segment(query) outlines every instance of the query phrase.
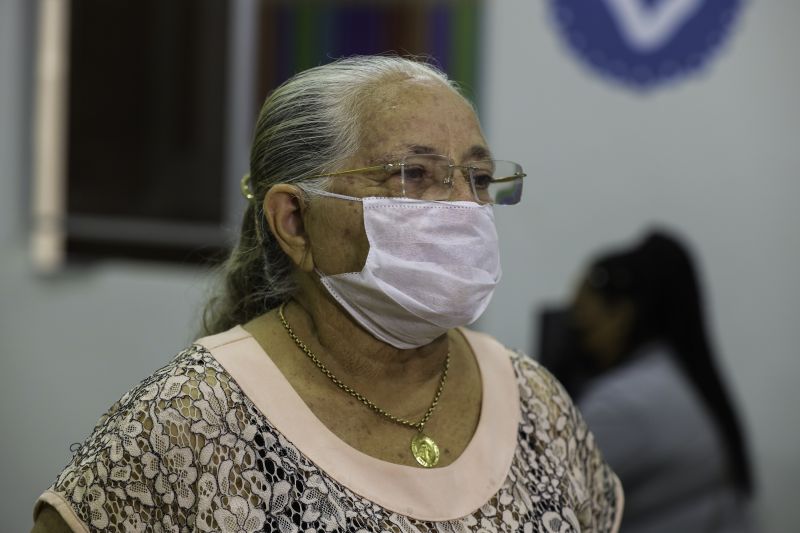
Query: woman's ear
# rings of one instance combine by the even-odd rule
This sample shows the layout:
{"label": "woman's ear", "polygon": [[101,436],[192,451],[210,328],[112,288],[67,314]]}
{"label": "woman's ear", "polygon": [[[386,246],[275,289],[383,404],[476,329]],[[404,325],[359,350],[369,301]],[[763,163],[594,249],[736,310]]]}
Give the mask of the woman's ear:
{"label": "woman's ear", "polygon": [[314,265],[309,237],[305,229],[304,221],[308,206],[301,189],[295,186],[286,184],[276,184],[268,190],[263,203],[263,211],[270,229],[281,248],[299,269],[308,272],[313,271]]}

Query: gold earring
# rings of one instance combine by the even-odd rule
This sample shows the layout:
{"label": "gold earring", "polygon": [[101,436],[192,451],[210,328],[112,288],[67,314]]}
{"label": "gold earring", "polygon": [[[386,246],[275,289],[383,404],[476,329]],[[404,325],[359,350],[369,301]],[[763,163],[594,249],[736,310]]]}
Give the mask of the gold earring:
{"label": "gold earring", "polygon": [[242,178],[240,182],[240,188],[241,192],[245,199],[246,199],[252,203],[254,203],[255,197],[250,186],[250,173],[246,173]]}

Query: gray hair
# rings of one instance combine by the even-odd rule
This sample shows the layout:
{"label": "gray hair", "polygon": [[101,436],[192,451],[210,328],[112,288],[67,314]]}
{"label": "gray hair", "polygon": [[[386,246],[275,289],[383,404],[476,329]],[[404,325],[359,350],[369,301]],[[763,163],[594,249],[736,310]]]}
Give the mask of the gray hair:
{"label": "gray hair", "polygon": [[327,189],[329,179],[307,177],[332,172],[359,150],[362,105],[371,91],[387,82],[414,79],[441,83],[460,95],[457,86],[442,72],[429,64],[395,56],[359,56],[339,60],[301,72],[274,90],[263,104],[256,124],[250,159],[250,188],[254,197],[244,215],[238,244],[221,268],[219,288],[206,306],[203,316],[204,333],[213,334],[246,322],[281,304],[295,292],[296,286],[293,276],[294,265],[282,250],[266,224],[262,206],[267,191],[274,185],[281,183],[298,185],[310,201],[318,193]]}

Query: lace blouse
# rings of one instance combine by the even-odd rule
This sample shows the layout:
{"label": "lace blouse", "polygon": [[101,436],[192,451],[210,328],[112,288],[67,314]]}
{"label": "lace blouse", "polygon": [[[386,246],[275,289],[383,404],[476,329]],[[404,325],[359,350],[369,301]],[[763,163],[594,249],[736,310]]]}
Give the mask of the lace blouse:
{"label": "lace blouse", "polygon": [[37,501],[34,517],[45,503],[54,507],[73,531],[206,531],[239,532],[274,531],[423,532],[434,531],[617,532],[622,512],[622,492],[618,479],[603,460],[586,425],[562,387],[537,362],[506,349],[488,336],[462,329],[477,358],[483,386],[481,414],[475,434],[459,458],[443,468],[424,469],[398,465],[367,456],[340,440],[314,416],[257,342],[240,326],[229,331],[199,340],[122,397],[104,415],[54,483]]}

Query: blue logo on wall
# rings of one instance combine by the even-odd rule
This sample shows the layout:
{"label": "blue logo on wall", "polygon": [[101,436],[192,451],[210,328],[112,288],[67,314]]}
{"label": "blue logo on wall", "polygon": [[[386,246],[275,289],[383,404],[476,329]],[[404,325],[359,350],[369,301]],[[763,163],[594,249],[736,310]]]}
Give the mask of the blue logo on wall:
{"label": "blue logo on wall", "polygon": [[628,85],[644,89],[670,81],[698,70],[702,68],[727,37],[744,0],[550,0],[555,21],[572,49],[594,69]]}

